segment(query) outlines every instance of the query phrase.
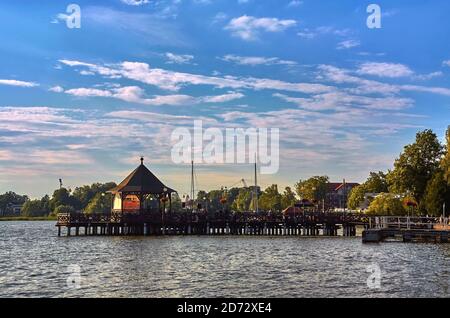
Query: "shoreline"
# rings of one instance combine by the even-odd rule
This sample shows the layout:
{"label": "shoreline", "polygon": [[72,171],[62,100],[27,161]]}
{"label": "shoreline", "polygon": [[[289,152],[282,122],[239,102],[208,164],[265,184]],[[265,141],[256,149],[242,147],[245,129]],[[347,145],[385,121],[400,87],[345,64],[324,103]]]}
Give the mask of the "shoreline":
{"label": "shoreline", "polygon": [[15,221],[56,221],[57,219],[57,217],[0,217],[0,222]]}

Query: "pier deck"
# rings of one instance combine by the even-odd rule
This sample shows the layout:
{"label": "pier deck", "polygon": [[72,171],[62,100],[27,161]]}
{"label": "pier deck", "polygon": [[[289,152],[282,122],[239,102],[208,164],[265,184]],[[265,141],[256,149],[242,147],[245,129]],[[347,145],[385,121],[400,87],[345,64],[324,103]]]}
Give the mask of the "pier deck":
{"label": "pier deck", "polygon": [[79,213],[73,214],[59,214],[57,224],[59,236],[63,235],[63,228],[67,236],[92,235],[115,236],[147,236],[170,235],[244,235],[277,236],[356,236],[358,226],[364,229],[361,240],[365,243],[377,243],[389,240],[408,242],[426,242],[447,243],[450,230],[449,219],[412,217],[369,217],[363,214],[341,213],[307,213],[299,215],[290,216],[266,213],[257,215],[250,213],[218,214],[214,215],[187,213],[178,214],[174,213],[164,214],[159,213],[141,214],[127,214],[119,213],[86,215]]}

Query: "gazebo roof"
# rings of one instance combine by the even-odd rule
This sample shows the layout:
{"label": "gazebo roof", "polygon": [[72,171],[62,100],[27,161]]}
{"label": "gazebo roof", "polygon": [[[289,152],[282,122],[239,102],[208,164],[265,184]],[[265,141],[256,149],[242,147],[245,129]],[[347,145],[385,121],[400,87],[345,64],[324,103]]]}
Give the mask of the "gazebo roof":
{"label": "gazebo roof", "polygon": [[139,166],[126,178],[116,187],[109,191],[114,194],[119,193],[133,193],[152,194],[175,193],[176,191],[164,185],[143,163],[143,158],[141,158],[141,165]]}

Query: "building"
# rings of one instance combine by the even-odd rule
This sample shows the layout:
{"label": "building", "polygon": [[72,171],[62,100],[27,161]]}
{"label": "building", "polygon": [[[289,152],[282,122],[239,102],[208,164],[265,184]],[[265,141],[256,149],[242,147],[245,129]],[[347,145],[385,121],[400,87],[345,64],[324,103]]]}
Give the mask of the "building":
{"label": "building", "polygon": [[347,200],[350,193],[352,189],[360,185],[357,183],[351,183],[344,182],[340,183],[328,183],[328,189],[325,198],[325,205],[326,209],[347,209]]}
{"label": "building", "polygon": [[20,216],[23,206],[23,204],[8,204],[6,208],[2,210],[0,210],[0,216]]}
{"label": "building", "polygon": [[[112,195],[112,212],[119,213],[128,213],[143,214],[161,210],[167,208],[171,209],[171,205],[172,193],[176,193],[176,191],[164,185],[143,163],[144,159],[141,157],[141,164],[126,178],[115,188],[109,191]],[[153,203],[156,203],[156,209]],[[167,206],[164,205],[167,201]]]}

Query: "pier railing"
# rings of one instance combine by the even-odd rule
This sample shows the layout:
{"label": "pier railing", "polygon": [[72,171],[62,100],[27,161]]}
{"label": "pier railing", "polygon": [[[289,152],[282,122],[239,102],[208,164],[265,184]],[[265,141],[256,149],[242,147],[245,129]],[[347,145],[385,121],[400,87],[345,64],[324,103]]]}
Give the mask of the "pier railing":
{"label": "pier railing", "polygon": [[343,224],[366,225],[370,224],[371,218],[363,214],[337,213],[315,213],[311,212],[288,215],[284,215],[280,213],[275,213],[265,212],[257,214],[252,212],[244,213],[226,213],[222,212],[214,213],[162,213],[158,212],[139,214],[130,214],[113,212],[113,213],[87,215],[83,213],[60,213],[57,217],[57,225],[63,226],[70,225],[95,224],[148,223],[196,223],[209,222],[218,223],[222,222],[235,223],[262,223],[260,222],[291,224]]}
{"label": "pier railing", "polygon": [[436,229],[446,231],[450,229],[449,218],[425,217],[374,217],[370,219],[370,223],[369,228],[384,229],[405,229],[409,230],[414,229],[427,229],[431,230]]}

